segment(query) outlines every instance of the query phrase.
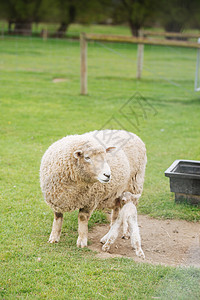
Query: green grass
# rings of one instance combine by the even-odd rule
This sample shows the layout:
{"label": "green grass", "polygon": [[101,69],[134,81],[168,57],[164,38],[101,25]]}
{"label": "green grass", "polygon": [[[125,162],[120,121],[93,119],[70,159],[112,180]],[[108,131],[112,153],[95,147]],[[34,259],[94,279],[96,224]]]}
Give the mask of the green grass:
{"label": "green grass", "polygon": [[[200,278],[200,270],[190,269],[168,268],[161,266],[142,265],[128,259],[111,259],[106,261],[97,259],[91,251],[77,249],[75,245],[77,236],[77,212],[66,214],[61,241],[58,245],[50,245],[46,243],[51,230],[53,215],[43,200],[39,185],[39,169],[41,157],[49,145],[56,140],[68,134],[80,133],[112,125],[114,121],[106,122],[113,117],[122,125],[115,124],[116,128],[123,127],[138,134],[146,143],[148,159],[144,190],[139,207],[139,212],[158,218],[184,219],[195,222],[200,220],[199,208],[183,204],[175,204],[173,196],[169,190],[169,182],[163,173],[175,159],[200,159],[199,145],[200,141],[200,101],[198,93],[193,93],[196,54],[194,50],[145,46],[143,80],[136,80],[136,46],[132,45],[90,43],[88,50],[88,82],[89,96],[80,96],[79,63],[79,42],[48,39],[45,43],[41,39],[15,38],[0,39],[1,58],[0,63],[1,74],[0,81],[0,110],[1,114],[0,131],[0,192],[1,230],[0,235],[1,261],[1,286],[0,290],[2,299],[53,299],[58,297],[62,299],[112,299],[150,299],[154,297],[177,299],[196,299],[200,296],[197,286]],[[125,108],[125,118],[120,112],[120,107],[137,92],[149,102],[142,100],[143,110],[139,104],[140,96],[135,96],[131,104],[131,110],[135,109],[136,116],[130,112],[130,105]],[[103,212],[96,212],[90,222],[90,227],[99,222],[106,222]],[[65,78],[66,82],[52,83],[53,78]],[[143,109],[147,113],[144,119]],[[169,296],[172,290],[175,296]]]}

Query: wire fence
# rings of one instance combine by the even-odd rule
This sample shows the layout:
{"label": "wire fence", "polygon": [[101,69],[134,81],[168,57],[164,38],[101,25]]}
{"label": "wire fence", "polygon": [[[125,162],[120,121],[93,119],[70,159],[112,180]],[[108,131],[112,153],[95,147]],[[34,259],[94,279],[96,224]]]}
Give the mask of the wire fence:
{"label": "wire fence", "polygon": [[[1,54],[0,65],[3,72],[6,73],[11,72],[16,75],[16,79],[20,81],[20,72],[27,72],[27,75],[36,75],[35,80],[38,78],[36,77],[45,74],[52,82],[54,78],[61,78],[66,79],[70,77],[79,77],[79,41],[68,41],[60,39],[52,38],[45,41],[40,38],[30,37],[8,36],[1,38]],[[25,79],[28,80],[29,76]]]}
{"label": "wire fence", "polygon": [[[135,85],[139,88],[144,81],[152,81],[152,88],[156,89],[156,85],[163,84],[175,87],[179,89],[181,94],[181,90],[190,93],[194,94],[194,86],[196,67],[197,50],[195,49],[176,47],[163,46],[145,45],[144,52],[144,58],[142,74],[142,80],[136,80],[137,62],[137,46],[123,43],[88,42],[88,88],[90,91],[90,81],[95,75],[99,79],[103,78],[108,80],[112,80],[116,79],[118,82],[117,88],[121,90],[123,87],[123,82],[129,82],[129,86]],[[98,51],[95,63],[93,58]]]}
{"label": "wire fence", "polygon": [[[197,50],[189,48],[147,45],[144,46],[144,60],[141,80],[136,80],[137,58],[137,45],[122,43],[109,43],[96,41],[92,41],[88,43],[87,59],[88,69],[88,83],[89,93],[98,93],[106,97],[110,95],[111,91],[115,90],[116,95],[123,95],[127,96],[131,93],[137,90],[142,90],[145,94],[145,83],[151,83],[152,91],[161,90],[162,85],[172,87],[176,89],[178,96],[185,92],[194,94],[194,84],[196,68],[196,62]],[[1,35],[1,52],[0,67],[4,74],[4,78],[8,78],[10,72],[16,75],[16,81],[20,82],[20,74],[24,72],[28,75],[25,80],[41,80],[43,75],[48,80],[55,83],[64,81],[76,86],[78,95],[80,92],[80,48],[79,41],[75,40],[54,38],[43,39],[38,37],[29,37],[9,36]]]}

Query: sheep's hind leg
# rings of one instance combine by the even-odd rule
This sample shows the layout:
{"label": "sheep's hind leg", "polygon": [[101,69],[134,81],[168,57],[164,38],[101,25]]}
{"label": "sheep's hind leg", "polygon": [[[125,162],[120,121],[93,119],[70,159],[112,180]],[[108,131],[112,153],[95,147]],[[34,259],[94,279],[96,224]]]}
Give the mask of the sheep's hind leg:
{"label": "sheep's hind leg", "polygon": [[[135,176],[135,178],[132,178],[132,181],[130,185],[130,191],[134,194],[140,194],[141,196],[143,189],[144,179],[145,175],[145,171],[147,160],[146,153],[142,164],[138,172]],[[137,206],[139,199],[139,198],[133,203]]]}
{"label": "sheep's hind leg", "polygon": [[130,232],[131,243],[136,252],[136,255],[145,259],[145,256],[143,251],[141,247],[141,240],[140,236],[139,229],[137,221],[137,218],[129,218],[128,221]]}
{"label": "sheep's hind leg", "polygon": [[110,227],[112,226],[118,217],[119,213],[121,209],[121,202],[120,198],[116,198],[115,201],[114,207],[113,207],[111,215],[111,222]]}
{"label": "sheep's hind leg", "polygon": [[51,243],[58,243],[60,239],[61,231],[63,220],[63,214],[61,213],[54,212],[54,219],[52,229],[49,240],[48,242]]}
{"label": "sheep's hind leg", "polygon": [[87,247],[88,233],[88,222],[90,217],[92,213],[92,211],[86,208],[83,208],[79,210],[78,219],[78,232],[77,247],[81,247],[82,248]]}

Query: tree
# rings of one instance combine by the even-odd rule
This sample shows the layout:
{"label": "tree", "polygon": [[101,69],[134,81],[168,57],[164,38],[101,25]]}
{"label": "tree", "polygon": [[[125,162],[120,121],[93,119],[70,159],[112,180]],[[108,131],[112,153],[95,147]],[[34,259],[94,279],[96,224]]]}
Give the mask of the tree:
{"label": "tree", "polygon": [[77,21],[83,24],[88,24],[92,22],[99,22],[103,20],[108,16],[107,11],[108,9],[109,11],[109,6],[110,0],[100,0],[102,1],[96,0],[55,0],[56,5],[55,10],[57,11],[57,15],[56,19],[60,24],[58,29],[56,33],[56,36],[60,37],[64,36],[70,24],[75,22],[76,21]]}
{"label": "tree", "polygon": [[11,0],[3,1],[5,0],[0,0],[0,5],[1,11],[0,16],[6,19],[7,19],[9,26],[9,32],[11,32],[11,25],[13,24],[15,25],[14,29],[14,33],[19,34],[31,35],[32,23],[34,20],[35,22],[39,21],[40,8],[42,1],[43,0]]}
{"label": "tree", "polygon": [[161,2],[160,17],[161,23],[164,27],[166,31],[171,32],[180,32],[187,28],[192,26],[193,23],[194,25],[194,19],[199,20],[200,15],[199,13],[200,5],[199,0],[167,0],[169,1],[162,0]]}
{"label": "tree", "polygon": [[6,0],[0,0],[0,17],[6,19],[9,25],[9,32],[13,31],[12,30],[12,24],[14,24],[14,33],[27,35],[31,34],[32,23],[41,21],[46,22],[50,22],[59,23],[59,27],[54,35],[58,37],[63,37],[65,34],[70,24],[76,21],[83,23],[90,23],[96,21],[102,21],[105,17],[105,11],[107,10],[108,4],[111,0],[104,0],[100,1],[96,0]]}
{"label": "tree", "polygon": [[102,1],[96,0],[81,0],[80,3],[77,15],[77,21],[83,24],[100,23],[106,23],[107,20],[112,17],[112,0],[100,0]]}
{"label": "tree", "polygon": [[55,6],[55,12],[56,12],[55,16],[55,20],[60,23],[59,27],[56,32],[56,36],[61,37],[63,37],[64,36],[69,25],[75,21],[77,13],[77,7],[78,1],[76,0],[55,0],[54,4]]}
{"label": "tree", "polygon": [[133,36],[139,36],[139,31],[148,21],[152,21],[155,17],[156,13],[156,4],[159,0],[114,0],[114,6],[113,15],[115,20],[120,21],[125,21],[129,24],[131,32]]}

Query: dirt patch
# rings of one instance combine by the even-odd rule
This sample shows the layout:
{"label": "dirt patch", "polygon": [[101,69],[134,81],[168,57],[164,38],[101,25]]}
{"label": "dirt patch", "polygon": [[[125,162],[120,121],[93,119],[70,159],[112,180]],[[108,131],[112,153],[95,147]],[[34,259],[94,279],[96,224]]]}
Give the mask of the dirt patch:
{"label": "dirt patch", "polygon": [[109,225],[98,225],[89,232],[90,249],[97,252],[97,257],[102,258],[125,257],[132,258],[138,262],[146,262],[154,264],[159,264],[175,266],[181,265],[184,266],[191,266],[200,267],[200,223],[192,223],[180,220],[161,220],[153,219],[147,216],[139,215],[138,218],[142,243],[142,248],[146,256],[145,261],[137,257],[131,245],[130,240],[125,240],[121,238],[122,234],[121,233],[112,246],[109,252],[103,252],[100,240],[109,230]]}
{"label": "dirt patch", "polygon": [[51,81],[53,81],[53,83],[65,82],[70,81],[66,78],[55,78]]}

